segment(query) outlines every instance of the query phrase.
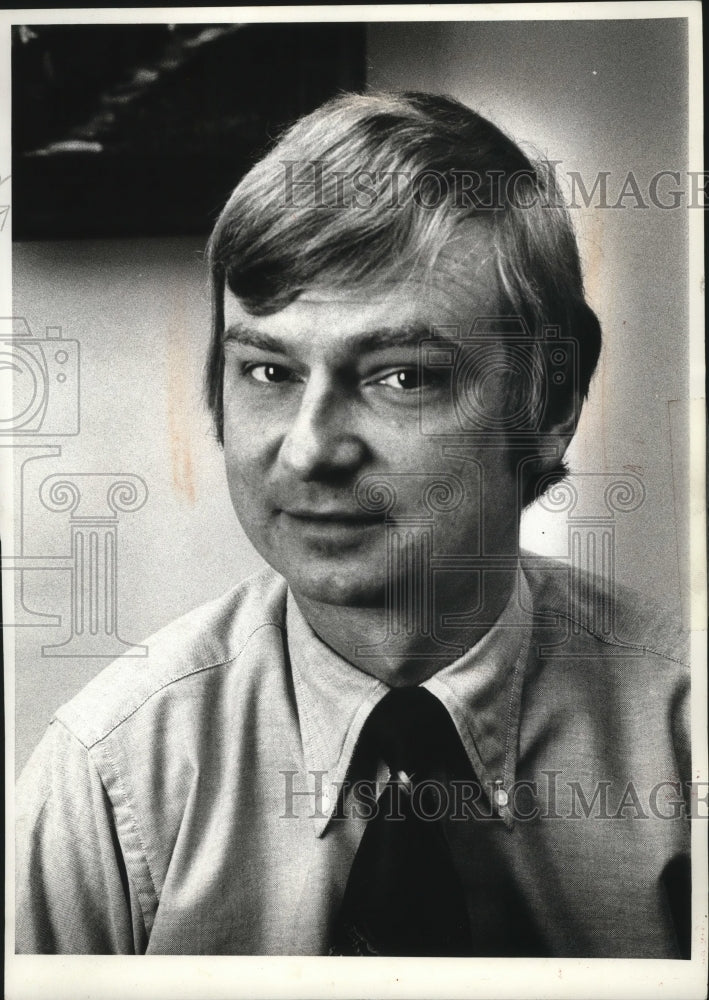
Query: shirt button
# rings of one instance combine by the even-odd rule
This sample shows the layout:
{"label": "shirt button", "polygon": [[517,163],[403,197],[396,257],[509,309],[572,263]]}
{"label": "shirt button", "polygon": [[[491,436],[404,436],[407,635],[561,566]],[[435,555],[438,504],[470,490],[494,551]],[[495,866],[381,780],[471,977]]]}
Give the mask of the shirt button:
{"label": "shirt button", "polygon": [[502,788],[497,788],[495,791],[493,796],[495,804],[501,809],[506,807],[508,803],[509,799],[508,793]]}

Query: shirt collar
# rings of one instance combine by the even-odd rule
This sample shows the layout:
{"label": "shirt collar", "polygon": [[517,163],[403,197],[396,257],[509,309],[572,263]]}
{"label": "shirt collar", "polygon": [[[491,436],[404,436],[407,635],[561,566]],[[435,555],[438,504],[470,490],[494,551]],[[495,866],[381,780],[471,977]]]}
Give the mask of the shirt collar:
{"label": "shirt collar", "polygon": [[510,789],[515,780],[519,739],[522,688],[532,633],[531,592],[523,569],[518,565],[515,585],[507,604],[500,616],[484,637],[461,657],[439,671],[422,685],[436,695],[449,711],[474,770],[497,811],[509,827],[513,825],[510,803]]}
{"label": "shirt collar", "polygon": [[[515,780],[523,677],[531,635],[530,589],[520,566],[513,592],[503,612],[483,638],[459,658],[422,684],[444,704],[451,716],[475,772],[502,819],[512,826],[508,790]],[[286,616],[288,644],[306,770],[323,775],[323,788],[338,788],[345,779],[360,732],[371,711],[390,688],[353,665],[323,643],[308,624],[289,591]],[[317,836],[323,836],[336,805],[336,795],[323,795],[322,810],[316,810],[313,819]]]}

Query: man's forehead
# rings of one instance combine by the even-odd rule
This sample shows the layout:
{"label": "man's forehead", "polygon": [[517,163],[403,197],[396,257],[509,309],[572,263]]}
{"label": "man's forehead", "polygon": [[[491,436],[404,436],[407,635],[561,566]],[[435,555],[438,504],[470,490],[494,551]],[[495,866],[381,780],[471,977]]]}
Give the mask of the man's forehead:
{"label": "man's forehead", "polygon": [[233,327],[265,331],[285,335],[296,332],[300,328],[328,326],[332,333],[339,332],[348,335],[376,330],[429,330],[437,327],[468,326],[479,316],[494,316],[507,311],[502,306],[496,256],[489,240],[481,239],[477,231],[472,240],[469,235],[448,242],[432,266],[412,270],[407,276],[382,274],[364,282],[335,284],[325,278],[304,288],[290,304],[275,313],[256,316],[246,310],[240,300],[226,288],[225,293],[225,328]]}
{"label": "man's forehead", "polygon": [[370,287],[366,289],[326,288],[309,289],[279,312],[264,316],[255,316],[247,312],[237,298],[227,291],[225,298],[225,339],[266,346],[277,341],[284,345],[291,342],[330,343],[340,342],[358,350],[379,350],[390,346],[411,346],[431,336],[454,338],[469,328],[478,317],[499,315],[499,311],[489,299],[463,299],[452,293],[440,295],[421,293],[420,287],[399,286],[393,290]]}

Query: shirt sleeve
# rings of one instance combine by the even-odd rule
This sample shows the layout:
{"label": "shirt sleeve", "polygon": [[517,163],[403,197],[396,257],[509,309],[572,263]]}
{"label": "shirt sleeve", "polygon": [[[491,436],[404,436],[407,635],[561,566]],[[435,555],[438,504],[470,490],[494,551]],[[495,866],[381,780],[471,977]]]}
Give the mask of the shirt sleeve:
{"label": "shirt sleeve", "polygon": [[82,954],[133,954],[138,950],[144,931],[141,912],[127,874],[117,834],[111,803],[87,750],[60,721],[54,719],[18,781],[16,796],[16,952],[21,953]]}

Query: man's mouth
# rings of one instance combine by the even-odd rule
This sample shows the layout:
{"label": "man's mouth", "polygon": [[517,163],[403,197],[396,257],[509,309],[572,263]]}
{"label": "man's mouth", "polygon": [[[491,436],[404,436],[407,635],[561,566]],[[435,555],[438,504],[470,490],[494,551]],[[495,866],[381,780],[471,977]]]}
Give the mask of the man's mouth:
{"label": "man's mouth", "polygon": [[373,525],[382,523],[383,519],[382,515],[375,515],[358,510],[344,509],[320,509],[298,508],[286,508],[279,511],[295,521],[313,525],[334,526],[340,525],[353,527]]}

